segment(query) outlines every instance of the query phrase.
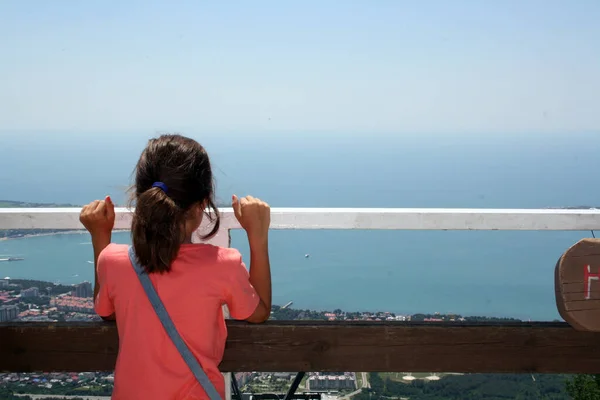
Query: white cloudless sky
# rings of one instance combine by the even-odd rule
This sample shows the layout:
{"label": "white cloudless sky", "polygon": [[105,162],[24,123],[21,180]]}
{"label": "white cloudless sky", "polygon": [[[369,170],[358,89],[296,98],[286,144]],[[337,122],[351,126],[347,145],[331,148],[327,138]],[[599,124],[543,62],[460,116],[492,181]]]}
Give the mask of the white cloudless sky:
{"label": "white cloudless sky", "polygon": [[600,130],[600,0],[526,0],[476,1],[472,0],[274,1],[207,2],[203,1],[20,1],[0,2],[0,130],[5,133],[23,130],[89,132],[180,130],[211,131],[222,134],[306,132],[384,134],[420,133],[567,132]]}

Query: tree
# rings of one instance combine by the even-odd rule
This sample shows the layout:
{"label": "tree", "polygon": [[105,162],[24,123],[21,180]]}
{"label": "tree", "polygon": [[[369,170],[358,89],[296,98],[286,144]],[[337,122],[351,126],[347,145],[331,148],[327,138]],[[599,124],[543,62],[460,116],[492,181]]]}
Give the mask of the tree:
{"label": "tree", "polygon": [[600,375],[575,375],[571,380],[567,381],[566,388],[569,395],[575,400],[593,400],[600,399]]}

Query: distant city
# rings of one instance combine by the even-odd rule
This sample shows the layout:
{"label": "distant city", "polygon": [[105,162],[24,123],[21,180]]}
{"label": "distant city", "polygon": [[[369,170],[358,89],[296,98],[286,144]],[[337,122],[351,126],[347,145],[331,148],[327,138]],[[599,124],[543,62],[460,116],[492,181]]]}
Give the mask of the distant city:
{"label": "distant city", "polygon": [[100,320],[95,314],[93,306],[93,289],[90,282],[85,282],[75,285],[59,285],[48,282],[16,279],[0,279],[0,322],[6,322],[15,320],[26,321],[67,321]]}

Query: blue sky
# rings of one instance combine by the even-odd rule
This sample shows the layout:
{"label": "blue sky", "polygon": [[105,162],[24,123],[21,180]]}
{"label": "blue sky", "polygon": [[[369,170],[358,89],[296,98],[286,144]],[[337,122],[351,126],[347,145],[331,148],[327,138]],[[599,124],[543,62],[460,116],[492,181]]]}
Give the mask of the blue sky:
{"label": "blue sky", "polygon": [[239,134],[245,133],[275,135],[309,132],[340,134],[361,133],[365,134],[541,132],[600,131],[600,0],[539,0],[301,1],[177,2],[135,1],[18,1],[0,2],[0,130],[5,133],[20,130],[88,132],[120,132],[173,130]]}

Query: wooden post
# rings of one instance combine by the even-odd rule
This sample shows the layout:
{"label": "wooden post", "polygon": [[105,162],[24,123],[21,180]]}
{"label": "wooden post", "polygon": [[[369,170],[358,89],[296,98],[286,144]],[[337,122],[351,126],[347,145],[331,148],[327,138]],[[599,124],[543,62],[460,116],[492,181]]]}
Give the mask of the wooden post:
{"label": "wooden post", "polygon": [[[207,242],[213,245],[223,247],[230,247],[231,242],[229,230],[226,226],[222,226],[219,230],[216,235],[209,240]],[[231,400],[231,372],[222,373],[225,383],[225,400]],[[223,305],[223,315],[226,320],[230,318],[230,314],[226,305]],[[199,236],[194,238],[194,242],[200,242]]]}

